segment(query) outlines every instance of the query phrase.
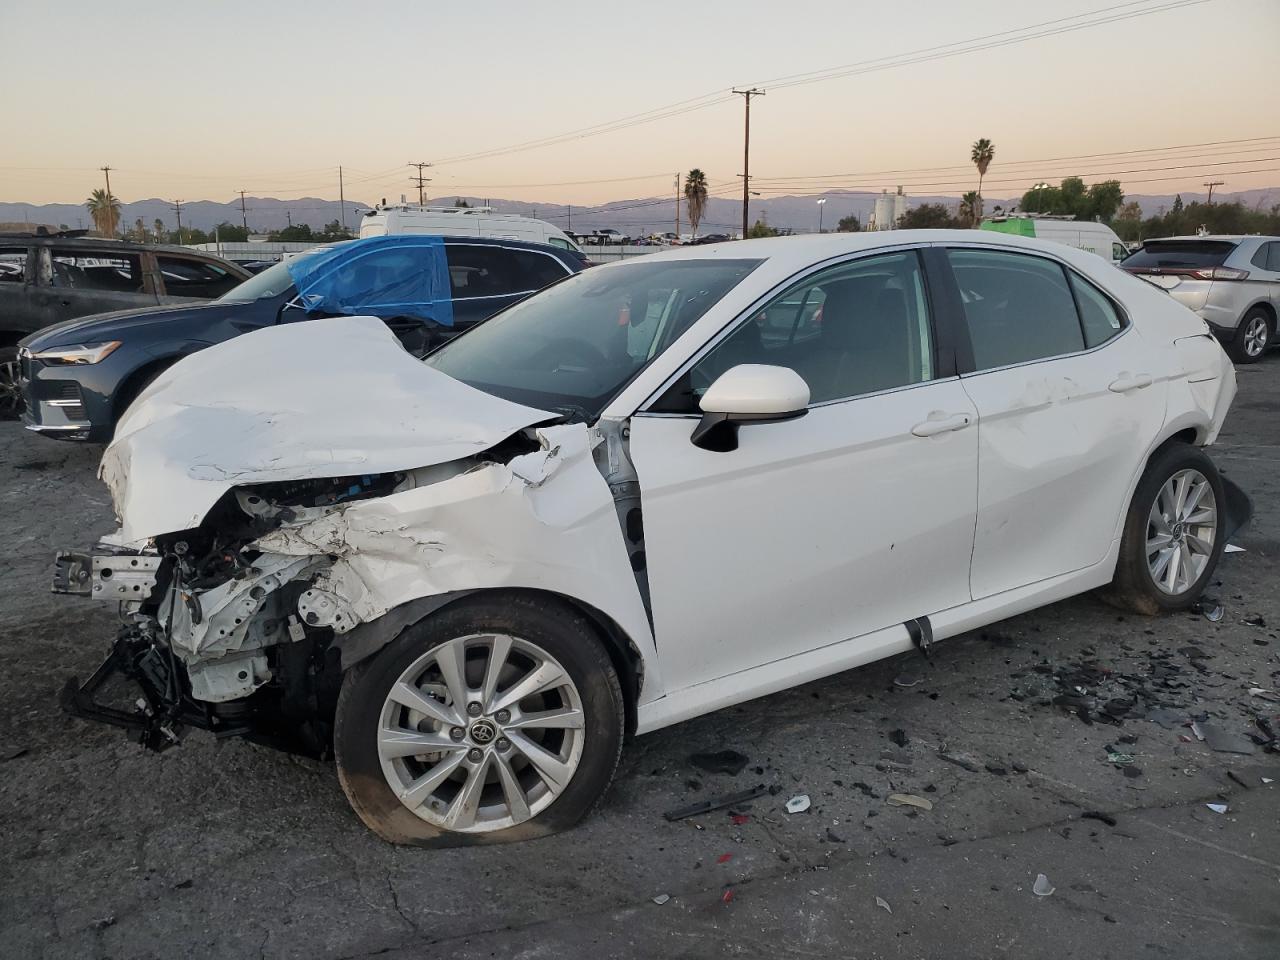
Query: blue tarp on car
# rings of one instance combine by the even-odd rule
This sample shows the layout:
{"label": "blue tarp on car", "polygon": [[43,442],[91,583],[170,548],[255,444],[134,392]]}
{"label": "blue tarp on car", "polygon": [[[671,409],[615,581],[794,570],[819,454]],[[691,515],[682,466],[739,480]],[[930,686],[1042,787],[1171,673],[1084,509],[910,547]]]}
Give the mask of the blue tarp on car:
{"label": "blue tarp on car", "polygon": [[342,243],[323,251],[289,261],[286,266],[298,292],[297,299],[308,312],[344,315],[371,315],[385,319],[406,316],[428,319],[448,328],[454,324],[449,271],[443,238],[437,236],[395,235],[369,238]]}

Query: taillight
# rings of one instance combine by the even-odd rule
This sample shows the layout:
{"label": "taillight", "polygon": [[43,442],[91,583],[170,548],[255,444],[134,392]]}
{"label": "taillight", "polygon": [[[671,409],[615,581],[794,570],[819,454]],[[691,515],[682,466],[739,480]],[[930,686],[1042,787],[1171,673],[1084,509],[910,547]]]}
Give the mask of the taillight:
{"label": "taillight", "polygon": [[1198,279],[1207,280],[1240,281],[1247,279],[1249,275],[1249,271],[1219,266],[1215,268],[1194,270],[1190,272],[1190,276]]}

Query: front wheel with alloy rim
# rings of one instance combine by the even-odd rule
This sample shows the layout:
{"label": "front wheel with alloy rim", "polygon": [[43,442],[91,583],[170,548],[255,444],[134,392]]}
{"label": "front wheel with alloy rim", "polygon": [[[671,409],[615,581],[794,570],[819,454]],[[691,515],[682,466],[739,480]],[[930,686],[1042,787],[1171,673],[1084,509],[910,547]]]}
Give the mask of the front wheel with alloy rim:
{"label": "front wheel with alloy rim", "polygon": [[624,733],[624,704],[616,671],[593,626],[568,606],[533,595],[505,594],[461,600],[408,628],[378,654],[347,672],[338,703],[335,728],[335,751],[340,781],[354,809],[367,826],[389,842],[439,846],[523,840],[556,832],[576,824],[602,797],[617,767]]}
{"label": "front wheel with alloy rim", "polygon": [[1160,450],[1150,462],[1134,494],[1125,525],[1112,593],[1127,608],[1148,615],[1186,609],[1196,601],[1211,577],[1225,547],[1226,495],[1218,471],[1208,456],[1198,448],[1175,442]]}
{"label": "front wheel with alloy rim", "polygon": [[20,386],[18,349],[15,345],[8,347],[0,347],[0,420],[14,419],[21,413],[22,401]]}
{"label": "front wheel with alloy rim", "polygon": [[1261,359],[1269,347],[1274,334],[1273,321],[1263,308],[1254,308],[1245,315],[1234,340],[1229,346],[1229,352],[1233,360],[1239,363],[1253,363]]}

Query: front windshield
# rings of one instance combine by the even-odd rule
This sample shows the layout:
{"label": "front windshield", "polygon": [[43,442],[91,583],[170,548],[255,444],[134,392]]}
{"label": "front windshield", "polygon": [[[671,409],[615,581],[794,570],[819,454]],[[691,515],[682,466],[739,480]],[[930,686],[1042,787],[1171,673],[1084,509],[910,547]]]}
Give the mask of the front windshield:
{"label": "front windshield", "polygon": [[292,287],[292,280],[288,272],[286,263],[282,261],[247,279],[219,298],[219,302],[247,302],[279,296]]}
{"label": "front windshield", "polygon": [[515,305],[435,351],[425,362],[461,382],[514,402],[563,413],[575,419],[593,420],[625,385],[762,261],[757,260],[698,259],[694,260],[637,261],[587,269]]}

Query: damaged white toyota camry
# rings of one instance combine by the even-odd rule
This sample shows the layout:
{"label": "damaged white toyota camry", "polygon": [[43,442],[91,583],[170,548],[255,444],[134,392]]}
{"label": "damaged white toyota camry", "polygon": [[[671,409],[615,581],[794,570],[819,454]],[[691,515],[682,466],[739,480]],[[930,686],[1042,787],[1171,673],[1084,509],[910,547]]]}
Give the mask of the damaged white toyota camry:
{"label": "damaged white toyota camry", "polygon": [[[153,383],[125,417],[101,464],[122,528],[92,554],[60,553],[54,589],[121,602],[126,622],[101,669],[63,694],[68,710],[132,729],[147,746],[165,748],[190,726],[335,757],[340,781],[360,819],[388,841],[429,844],[515,840],[570,827],[598,802],[612,779],[624,738],[906,650],[1105,584],[1119,601],[1145,614],[1187,608],[1200,593],[1248,503],[1206,457],[1235,393],[1234,371],[1202,320],[1157,289],[1090,254],[1048,243],[974,232],[896,232],[775,239],[690,248],[589,270],[524,301],[417,361],[376,318],[336,318],[271,327],[190,356]],[[106,702],[122,685],[130,687],[131,710]]]}

